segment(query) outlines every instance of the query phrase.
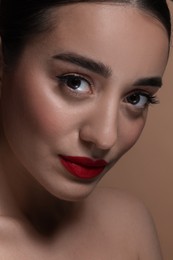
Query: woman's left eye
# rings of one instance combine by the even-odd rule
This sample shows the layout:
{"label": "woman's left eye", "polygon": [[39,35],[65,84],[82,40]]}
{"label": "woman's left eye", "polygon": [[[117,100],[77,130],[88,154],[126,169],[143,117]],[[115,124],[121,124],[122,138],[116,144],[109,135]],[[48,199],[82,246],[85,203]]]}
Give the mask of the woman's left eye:
{"label": "woman's left eye", "polygon": [[157,98],[155,96],[145,93],[139,92],[135,92],[133,93],[132,93],[125,97],[124,102],[128,103],[136,107],[136,108],[140,108],[142,109],[149,105],[150,104],[157,104],[158,102]]}
{"label": "woman's left eye", "polygon": [[69,88],[71,91],[76,92],[83,94],[93,93],[92,92],[91,84],[92,85],[88,80],[81,76],[76,74],[65,74],[67,75],[58,76],[57,78],[59,79],[60,83]]}

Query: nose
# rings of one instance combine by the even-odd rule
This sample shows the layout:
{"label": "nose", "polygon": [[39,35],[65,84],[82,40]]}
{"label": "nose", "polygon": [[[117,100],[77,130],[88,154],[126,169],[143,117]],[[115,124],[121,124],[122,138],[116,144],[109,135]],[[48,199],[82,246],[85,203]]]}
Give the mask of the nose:
{"label": "nose", "polygon": [[81,127],[79,135],[81,140],[87,142],[87,143],[91,143],[98,149],[105,150],[109,150],[116,144],[118,135],[118,107],[115,108],[115,104],[107,103],[104,106],[103,103],[101,105],[96,107],[96,104],[95,107],[90,112],[82,127]]}

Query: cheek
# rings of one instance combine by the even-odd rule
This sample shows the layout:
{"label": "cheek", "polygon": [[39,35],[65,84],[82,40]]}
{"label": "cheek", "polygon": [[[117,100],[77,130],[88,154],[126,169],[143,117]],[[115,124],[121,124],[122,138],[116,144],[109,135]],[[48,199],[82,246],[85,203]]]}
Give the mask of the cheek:
{"label": "cheek", "polygon": [[9,90],[4,92],[3,97],[3,123],[6,136],[10,145],[19,155],[24,154],[26,158],[32,154],[36,155],[40,150],[43,153],[49,153],[50,149],[56,149],[56,147],[63,147],[66,141],[70,142],[69,137],[74,137],[74,133],[76,130],[76,121],[71,109],[69,107],[63,100],[63,99],[51,91],[47,90],[48,88],[44,91],[44,84],[34,84],[28,80],[23,82],[23,84],[12,84],[14,85],[7,84],[13,87]]}
{"label": "cheek", "polygon": [[[26,130],[34,134],[41,131],[44,132],[53,130],[56,124],[57,118],[61,119],[58,114],[56,110],[56,106],[54,106],[49,97],[47,97],[43,91],[38,91],[36,85],[34,88],[34,84],[29,84],[29,79],[27,83],[24,80],[23,84],[14,84],[16,83],[10,84],[9,83],[3,94],[2,99],[3,120],[5,124],[5,126],[9,128],[11,125],[11,128],[21,130],[22,135]],[[7,87],[11,85],[11,89]],[[16,130],[16,135],[18,132]]]}
{"label": "cheek", "polygon": [[123,154],[133,147],[133,146],[137,141],[141,134],[145,125],[147,115],[147,111],[146,110],[142,117],[136,118],[138,119],[128,120],[123,120],[126,122],[121,122],[119,126],[119,133],[120,139],[122,143],[122,154]]}

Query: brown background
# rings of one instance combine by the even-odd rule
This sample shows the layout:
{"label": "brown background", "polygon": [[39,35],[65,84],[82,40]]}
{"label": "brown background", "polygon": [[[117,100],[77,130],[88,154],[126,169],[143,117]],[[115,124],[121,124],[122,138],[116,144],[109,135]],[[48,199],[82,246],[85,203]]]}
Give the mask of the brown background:
{"label": "brown background", "polygon": [[[165,260],[173,260],[173,47],[172,47],[170,60],[164,77],[164,85],[158,95],[161,104],[151,107],[150,106],[148,120],[141,138],[132,150],[124,156],[108,174],[104,178],[100,186],[105,186],[116,187],[127,190],[136,195],[147,205],[155,221]],[[173,15],[173,2],[172,4],[171,10]]]}

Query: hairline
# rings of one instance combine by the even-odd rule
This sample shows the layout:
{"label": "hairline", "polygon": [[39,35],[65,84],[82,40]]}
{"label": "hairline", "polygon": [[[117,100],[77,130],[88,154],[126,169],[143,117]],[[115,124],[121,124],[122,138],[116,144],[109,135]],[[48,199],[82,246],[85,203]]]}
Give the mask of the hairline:
{"label": "hairline", "polygon": [[[86,1],[77,1],[77,0],[70,3],[69,2],[69,1],[62,3],[56,3],[49,7],[45,7],[40,10],[36,11],[34,15],[38,21],[36,26],[35,27],[35,32],[34,30],[25,35],[23,42],[23,45],[15,55],[8,61],[8,48],[7,51],[7,66],[11,66],[10,65],[11,62],[11,65],[16,64],[20,58],[20,56],[23,51],[27,45],[31,42],[33,38],[31,37],[35,37],[47,32],[53,31],[58,23],[58,16],[54,16],[54,11],[64,7],[72,5],[71,6],[83,4],[88,4],[88,5],[92,4],[105,5],[112,5],[128,7],[133,8],[139,11],[140,12],[141,10],[141,14],[150,16],[152,18],[154,23],[154,20],[160,23],[164,29],[166,33],[168,38],[168,42],[169,46],[171,45],[170,41],[171,41],[170,36],[165,24],[164,23],[157,13],[144,6],[143,5],[133,1],[127,2],[121,2],[121,0],[116,1],[112,0],[110,0],[106,2],[104,0],[98,1],[91,0],[90,2]],[[169,49],[168,47],[168,55],[169,53],[170,47]]]}

